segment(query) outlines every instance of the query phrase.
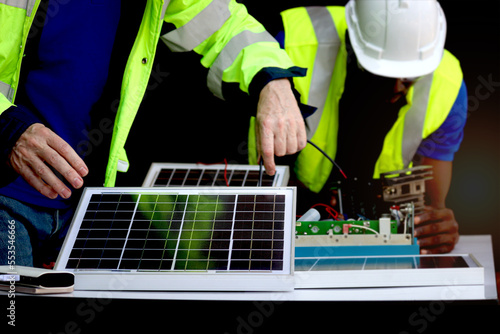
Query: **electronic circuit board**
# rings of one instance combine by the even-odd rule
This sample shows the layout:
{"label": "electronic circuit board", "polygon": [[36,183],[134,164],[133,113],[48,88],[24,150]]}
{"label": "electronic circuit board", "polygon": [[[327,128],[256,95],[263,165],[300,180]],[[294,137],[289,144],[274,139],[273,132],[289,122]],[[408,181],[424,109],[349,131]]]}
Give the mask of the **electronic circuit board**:
{"label": "electronic circuit board", "polygon": [[402,206],[392,207],[390,214],[385,214],[378,220],[334,220],[312,221],[296,221],[295,239],[296,255],[305,256],[316,256],[320,253],[326,256],[380,255],[388,255],[399,254],[407,255],[419,253],[419,247],[413,235],[414,223],[414,205],[410,203]]}
{"label": "electronic circuit board", "polygon": [[[347,234],[354,235],[377,234],[380,230],[380,224],[378,220],[362,220],[358,221],[322,221],[304,222],[298,221],[296,224],[296,235],[325,235],[329,234],[338,235]],[[393,220],[390,223],[390,231],[393,235],[397,233],[397,221]]]}

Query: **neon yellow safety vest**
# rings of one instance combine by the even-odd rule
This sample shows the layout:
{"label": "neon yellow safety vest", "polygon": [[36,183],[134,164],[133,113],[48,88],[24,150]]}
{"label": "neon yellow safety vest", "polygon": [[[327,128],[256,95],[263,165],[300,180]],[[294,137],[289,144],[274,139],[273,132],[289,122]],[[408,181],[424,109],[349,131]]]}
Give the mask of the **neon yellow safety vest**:
{"label": "neon yellow safety vest", "polygon": [[[318,108],[314,114],[306,119],[307,138],[323,149],[332,159],[336,156],[337,145],[339,102],[344,90],[347,62],[347,54],[345,42],[347,27],[344,7],[330,6],[332,7],[300,7],[287,10],[281,13],[285,30],[285,49],[297,66],[308,68],[307,76],[294,79],[295,87],[301,95],[301,102]],[[455,101],[462,83],[463,75],[458,61],[452,54],[445,50],[441,63],[434,72],[418,79],[411,87],[406,96],[407,104],[400,109],[397,120],[385,137],[382,151],[374,167],[373,178],[379,178],[380,173],[393,171],[409,167],[414,156],[422,140],[437,130],[447,117]],[[295,171],[299,180],[314,192],[319,192],[327,181],[332,170],[332,164],[314,147],[308,145],[299,153],[295,166]],[[256,158],[254,120],[252,120],[249,132],[249,162],[255,164]]]}
{"label": "neon yellow safety vest", "polygon": [[[138,34],[128,59],[122,83],[120,102],[116,115],[108,163],[105,178],[105,186],[115,186],[117,171],[127,171],[129,164],[124,147],[129,132],[145,92],[151,72],[157,44],[160,39],[174,52],[194,51],[202,55],[201,64],[209,69],[207,83],[210,90],[217,96],[222,98],[222,82],[238,82],[241,90],[248,93],[248,88],[255,74],[265,67],[288,68],[294,66],[286,52],[280,49],[274,38],[267,33],[262,25],[249,15],[245,7],[231,0],[148,0]],[[0,0],[0,113],[14,105],[26,40],[41,0]],[[174,24],[177,28],[161,36],[160,32],[163,22]],[[60,1],[59,5],[64,7],[64,2]]]}

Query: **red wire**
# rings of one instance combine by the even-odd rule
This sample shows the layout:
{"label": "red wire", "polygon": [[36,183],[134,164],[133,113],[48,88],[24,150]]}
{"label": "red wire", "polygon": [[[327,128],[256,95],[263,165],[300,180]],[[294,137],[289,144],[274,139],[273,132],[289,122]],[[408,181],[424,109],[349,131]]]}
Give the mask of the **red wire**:
{"label": "red wire", "polygon": [[227,187],[229,187],[229,184],[227,176],[227,169],[228,165],[227,160],[228,159],[224,158],[223,162],[215,163],[209,163],[197,162],[197,164],[208,165],[222,164],[223,163],[225,164],[224,173],[224,179]]}
{"label": "red wire", "polygon": [[313,204],[312,208],[319,206],[324,207],[326,212],[331,215],[334,219],[338,220],[339,213],[333,208],[330,206],[322,203],[318,203],[314,205]]}
{"label": "red wire", "polygon": [[347,178],[347,177],[345,173],[344,173],[342,169],[339,168],[338,170],[339,170],[342,175],[343,175],[346,180]]}
{"label": "red wire", "polygon": [[224,176],[225,182],[227,187],[229,187],[229,183],[227,177],[227,160],[228,159],[224,158],[225,167],[224,172]]}

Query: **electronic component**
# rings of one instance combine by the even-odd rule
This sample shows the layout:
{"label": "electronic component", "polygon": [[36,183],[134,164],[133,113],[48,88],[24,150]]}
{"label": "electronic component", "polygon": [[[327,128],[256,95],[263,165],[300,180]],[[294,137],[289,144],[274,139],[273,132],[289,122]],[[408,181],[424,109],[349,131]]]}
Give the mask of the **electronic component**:
{"label": "electronic component", "polygon": [[387,213],[377,220],[344,220],[296,221],[296,256],[317,256],[321,254],[325,256],[381,255],[406,255],[419,254],[419,247],[413,235],[414,223],[414,211],[413,203],[409,203],[391,207],[391,214]]}
{"label": "electronic component", "polygon": [[432,166],[418,166],[416,167],[381,174],[380,176],[382,183],[382,192],[384,201],[396,205],[412,202],[415,208],[414,210],[416,215],[424,211],[425,181],[432,179]]}
{"label": "electronic component", "polygon": [[[310,208],[307,212],[298,219],[297,220],[298,222],[303,221],[315,221],[320,220],[321,216],[318,210],[314,208]],[[317,229],[318,227],[314,228]]]}
{"label": "electronic component", "polygon": [[[360,245],[407,244],[412,244],[413,222],[414,217],[413,210],[413,204],[409,203],[392,209],[393,215],[396,219],[391,219],[391,214],[385,214],[378,220],[354,220],[340,221],[336,220],[316,221],[307,221],[300,219],[296,223],[296,246],[333,245]],[[403,233],[398,233],[399,224],[401,226]]]}

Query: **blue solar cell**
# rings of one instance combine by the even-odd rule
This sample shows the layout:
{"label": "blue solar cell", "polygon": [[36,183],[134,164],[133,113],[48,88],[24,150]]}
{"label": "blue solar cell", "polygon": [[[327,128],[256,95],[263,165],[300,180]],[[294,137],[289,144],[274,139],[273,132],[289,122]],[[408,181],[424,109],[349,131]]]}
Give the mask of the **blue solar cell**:
{"label": "blue solar cell", "polygon": [[74,269],[160,271],[205,271],[209,270],[226,271],[263,271],[282,270],[284,260],[284,195],[264,194],[169,194],[162,192],[133,193],[129,192],[106,194],[93,194],[84,208],[84,215],[66,264],[66,269]]}

